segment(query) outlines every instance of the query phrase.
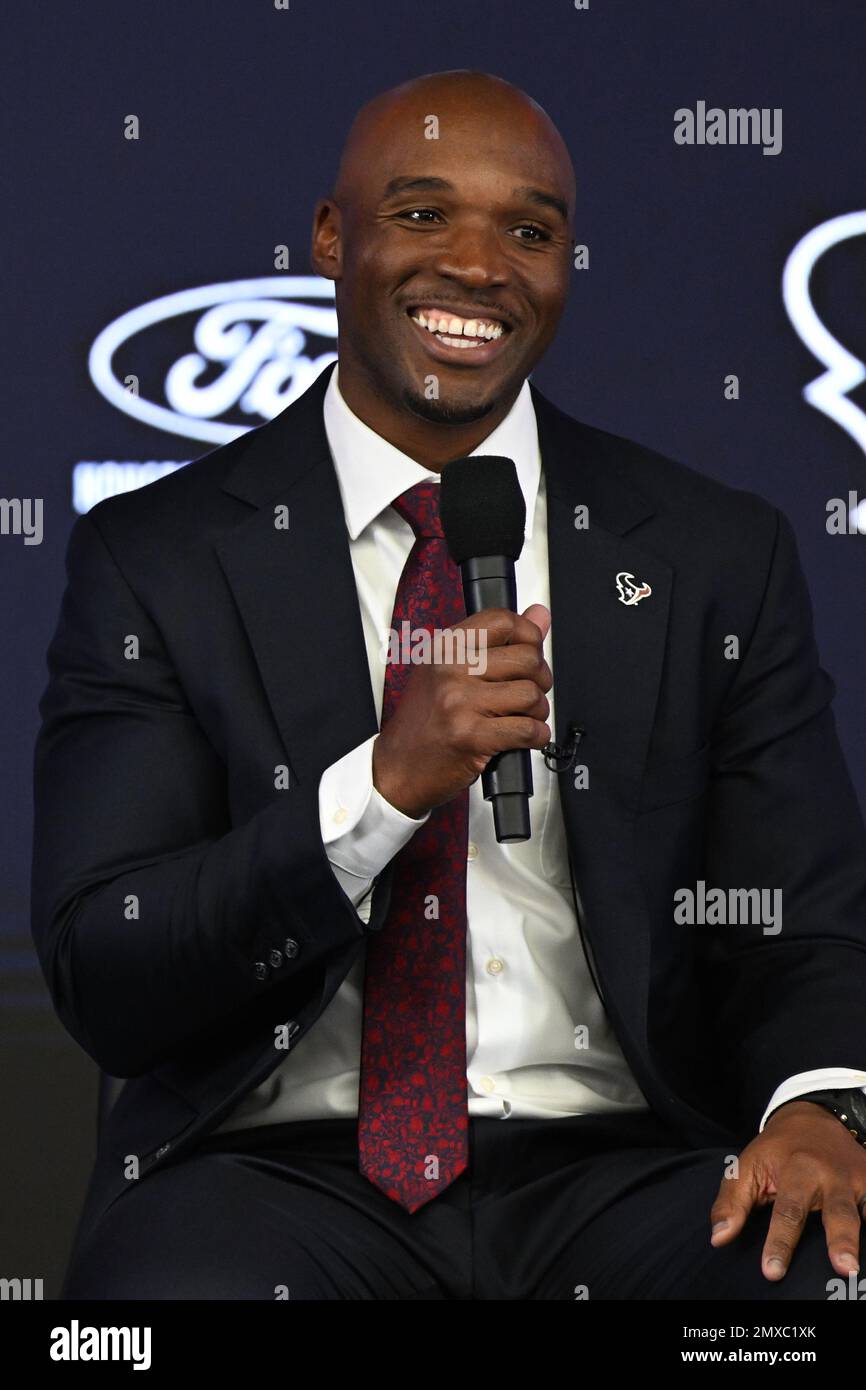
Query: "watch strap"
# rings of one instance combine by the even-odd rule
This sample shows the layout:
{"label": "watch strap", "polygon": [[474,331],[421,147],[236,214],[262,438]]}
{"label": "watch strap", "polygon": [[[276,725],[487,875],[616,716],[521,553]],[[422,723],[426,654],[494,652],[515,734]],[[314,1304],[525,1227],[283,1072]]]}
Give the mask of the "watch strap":
{"label": "watch strap", "polygon": [[835,1115],[846,1127],[858,1143],[866,1149],[866,1096],[860,1087],[846,1089],[830,1089],[811,1092],[791,1099],[812,1101],[821,1105]]}

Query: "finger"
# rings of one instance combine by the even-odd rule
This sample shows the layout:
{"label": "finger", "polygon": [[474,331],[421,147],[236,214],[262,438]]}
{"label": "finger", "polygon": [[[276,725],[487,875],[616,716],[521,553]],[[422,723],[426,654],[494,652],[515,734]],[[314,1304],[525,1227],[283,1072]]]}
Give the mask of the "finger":
{"label": "finger", "polygon": [[542,604],[532,604],[525,610],[521,616],[533,622],[539,629],[542,641],[546,637],[549,631],[551,622],[551,615],[549,610]]}
{"label": "finger", "polygon": [[860,1212],[849,1189],[835,1189],[825,1198],[822,1208],[822,1219],[830,1262],[837,1273],[844,1275],[859,1271],[859,1250],[861,1225]]}
{"label": "finger", "polygon": [[768,1233],[762,1252],[762,1271],[766,1278],[772,1281],[780,1280],[788,1270],[795,1248],[799,1241],[812,1205],[812,1194],[804,1185],[794,1186],[790,1182],[779,1191],[775,1199]]}
{"label": "finger", "polygon": [[490,757],[501,751],[519,748],[543,748],[551,739],[551,732],[547,724],[531,717],[521,715],[519,716],[484,719],[475,741],[475,751],[481,755]]}
{"label": "finger", "polygon": [[746,1165],[738,1177],[723,1177],[715,1202],[710,1210],[711,1244],[716,1247],[729,1243],[739,1234],[755,1204],[757,1189],[751,1167]]}
{"label": "finger", "polygon": [[538,646],[523,643],[496,647],[486,653],[486,665],[477,667],[477,674],[488,681],[509,681],[528,679],[534,682],[538,688],[546,693],[552,686],[552,673]]}
{"label": "finger", "polygon": [[541,642],[501,642],[497,645],[485,644],[483,638],[480,645],[487,645],[487,671],[495,671],[495,680],[505,680],[522,676],[526,676],[549,689],[553,681]]}
{"label": "finger", "polygon": [[479,687],[479,698],[475,703],[477,708],[481,707],[486,713],[496,716],[527,714],[538,720],[545,721],[550,713],[550,703],[534,681],[527,679],[485,683],[483,687]]}
{"label": "finger", "polygon": [[538,649],[542,640],[539,626],[531,620],[508,609],[491,607],[483,609],[471,616],[461,620],[453,626],[468,629],[485,630],[487,634],[487,646],[496,647],[517,643],[527,643]]}

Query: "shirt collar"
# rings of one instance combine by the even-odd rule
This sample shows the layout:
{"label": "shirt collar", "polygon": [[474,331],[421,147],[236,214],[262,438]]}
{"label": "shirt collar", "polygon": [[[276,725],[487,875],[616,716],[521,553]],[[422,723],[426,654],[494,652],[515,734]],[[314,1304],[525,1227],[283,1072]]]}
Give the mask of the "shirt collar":
{"label": "shirt collar", "polygon": [[[324,398],[324,424],[338,479],[349,534],[352,540],[399,495],[421,480],[439,481],[439,475],[423,467],[372,430],[348,407],[339,389],[338,369],[335,365]],[[495,454],[513,459],[526,505],[525,537],[531,538],[541,470],[536,416],[527,377],[509,413],[496,428],[473,450],[472,454]]]}

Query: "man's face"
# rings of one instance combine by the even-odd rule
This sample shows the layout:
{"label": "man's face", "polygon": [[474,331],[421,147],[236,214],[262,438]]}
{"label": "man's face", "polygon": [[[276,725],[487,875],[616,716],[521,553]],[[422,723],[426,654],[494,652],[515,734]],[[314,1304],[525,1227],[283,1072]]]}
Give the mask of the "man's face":
{"label": "man's face", "polygon": [[340,210],[340,272],[336,278],[341,373],[351,370],[391,404],[429,420],[458,423],[480,419],[507,397],[513,398],[553,338],[565,302],[571,267],[572,233],[568,169],[541,121],[530,110],[484,110],[475,105],[441,114],[440,139],[425,140],[423,117],[405,114],[390,118]]}

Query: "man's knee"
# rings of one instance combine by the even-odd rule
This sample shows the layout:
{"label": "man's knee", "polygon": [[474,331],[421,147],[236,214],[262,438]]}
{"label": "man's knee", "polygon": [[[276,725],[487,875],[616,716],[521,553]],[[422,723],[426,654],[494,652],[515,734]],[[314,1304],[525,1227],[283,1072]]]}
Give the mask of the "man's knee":
{"label": "man's knee", "polygon": [[62,1300],[239,1300],[318,1299],[339,1297],[315,1253],[272,1214],[269,1224],[256,1220],[257,1202],[238,1174],[210,1159],[193,1157],[185,1163],[169,1167],[135,1185],[116,1200],[75,1247],[61,1294]]}

